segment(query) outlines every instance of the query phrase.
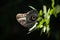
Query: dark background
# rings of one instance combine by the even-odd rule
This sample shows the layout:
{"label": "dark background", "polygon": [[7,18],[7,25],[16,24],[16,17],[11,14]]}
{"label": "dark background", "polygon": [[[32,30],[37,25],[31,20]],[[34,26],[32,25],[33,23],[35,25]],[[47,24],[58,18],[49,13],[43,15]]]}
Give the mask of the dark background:
{"label": "dark background", "polygon": [[[28,6],[30,5],[34,7],[39,11],[41,8],[42,10],[42,6],[45,5],[49,8],[50,6],[51,8],[51,0],[0,0],[0,40],[10,40],[8,39],[13,40],[56,40],[58,39],[59,40],[60,36],[59,37],[60,33],[60,27],[59,29],[60,25],[60,15],[59,13],[57,18],[55,18],[52,14],[50,23],[51,31],[50,30],[51,34],[49,38],[47,38],[47,36],[44,32],[40,37],[40,29],[39,31],[37,30],[36,30],[30,34],[29,35],[25,34],[29,31],[27,30],[29,29],[25,28],[19,24],[16,20],[16,14],[20,13],[21,11],[21,13],[30,11],[31,10]],[[59,0],[55,0],[55,5],[59,4],[60,1]],[[56,36],[57,34],[58,36]],[[57,39],[55,38],[57,37]]]}

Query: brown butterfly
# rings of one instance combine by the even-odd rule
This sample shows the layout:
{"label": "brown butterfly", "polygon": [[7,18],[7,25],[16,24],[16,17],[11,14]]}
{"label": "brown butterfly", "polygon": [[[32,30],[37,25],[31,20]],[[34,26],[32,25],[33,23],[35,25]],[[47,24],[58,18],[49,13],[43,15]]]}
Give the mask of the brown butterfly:
{"label": "brown butterfly", "polygon": [[34,25],[37,20],[38,15],[38,11],[36,10],[32,10],[26,13],[18,13],[16,16],[17,21],[23,26],[29,28],[30,28]]}

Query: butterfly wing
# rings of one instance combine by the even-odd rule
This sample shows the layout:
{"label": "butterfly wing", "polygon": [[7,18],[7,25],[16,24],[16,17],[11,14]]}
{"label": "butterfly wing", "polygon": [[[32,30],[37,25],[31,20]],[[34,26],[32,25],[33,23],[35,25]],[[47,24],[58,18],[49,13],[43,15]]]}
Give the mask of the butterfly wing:
{"label": "butterfly wing", "polygon": [[16,17],[17,21],[23,26],[29,28],[31,28],[35,23],[38,16],[38,11],[36,10],[32,10],[26,13],[21,14],[23,13],[21,13],[17,14]]}

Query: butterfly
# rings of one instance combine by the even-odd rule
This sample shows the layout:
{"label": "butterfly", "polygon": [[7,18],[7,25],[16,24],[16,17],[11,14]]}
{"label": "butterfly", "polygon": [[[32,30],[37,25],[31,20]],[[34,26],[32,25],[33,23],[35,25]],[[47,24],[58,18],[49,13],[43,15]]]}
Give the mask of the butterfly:
{"label": "butterfly", "polygon": [[19,24],[20,24],[24,27],[30,28],[36,23],[38,16],[38,11],[36,10],[31,10],[26,13],[18,13],[16,16],[16,18]]}

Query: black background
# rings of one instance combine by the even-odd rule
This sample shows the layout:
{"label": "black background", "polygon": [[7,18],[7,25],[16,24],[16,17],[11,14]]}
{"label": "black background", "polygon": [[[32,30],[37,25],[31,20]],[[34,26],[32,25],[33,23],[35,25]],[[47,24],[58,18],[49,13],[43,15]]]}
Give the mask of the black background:
{"label": "black background", "polygon": [[[29,31],[27,30],[29,29],[25,28],[19,24],[16,20],[16,14],[20,13],[21,11],[21,13],[30,11],[31,10],[28,6],[30,5],[34,7],[39,11],[41,8],[42,10],[42,6],[45,5],[49,8],[50,6],[51,8],[51,0],[0,0],[0,40],[10,40],[8,39],[13,40],[56,40],[55,37],[56,33],[58,33],[58,35],[60,35],[59,32],[60,34],[60,27],[59,29],[60,25],[60,15],[59,13],[57,18],[55,18],[52,14],[50,24],[51,30],[51,34],[49,38],[47,38],[47,35],[45,33],[40,36],[40,29],[39,31],[37,30],[28,35],[26,33]],[[55,0],[55,5],[59,4],[60,1],[59,0]],[[58,36],[58,37],[59,37],[59,36]]]}

